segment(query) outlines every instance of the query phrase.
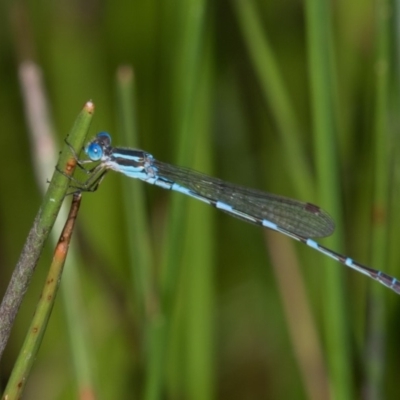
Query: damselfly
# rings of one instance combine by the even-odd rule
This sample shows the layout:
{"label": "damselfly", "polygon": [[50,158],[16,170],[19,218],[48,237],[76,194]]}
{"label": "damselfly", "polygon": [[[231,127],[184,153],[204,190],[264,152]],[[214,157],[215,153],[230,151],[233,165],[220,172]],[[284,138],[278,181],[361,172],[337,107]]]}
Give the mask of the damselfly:
{"label": "damselfly", "polygon": [[111,147],[111,136],[105,132],[101,132],[84,148],[89,160],[78,160],[79,165],[95,162],[100,162],[92,170],[85,170],[91,175],[78,189],[85,191],[95,191],[108,170],[114,170],[132,178],[136,178],[163,188],[179,192],[209,204],[239,219],[274,230],[301,242],[335,260],[379,282],[385,286],[400,294],[400,281],[384,273],[361,264],[348,257],[344,256],[317,243],[310,237],[324,237],[330,235],[334,229],[334,223],[330,216],[318,206],[276,195],[235,185],[216,178],[211,177],[189,169],[168,164],[157,160],[150,154],[144,151],[135,149]]}

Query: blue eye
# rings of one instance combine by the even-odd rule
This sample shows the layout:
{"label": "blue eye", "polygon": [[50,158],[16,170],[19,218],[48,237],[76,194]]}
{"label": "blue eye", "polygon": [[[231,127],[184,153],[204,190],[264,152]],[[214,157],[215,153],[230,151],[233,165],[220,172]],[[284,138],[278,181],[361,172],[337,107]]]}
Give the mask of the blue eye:
{"label": "blue eye", "polygon": [[100,132],[96,135],[96,139],[100,141],[106,146],[110,146],[111,144],[111,137],[109,133],[105,132]]}
{"label": "blue eye", "polygon": [[103,149],[102,147],[99,143],[93,142],[86,147],[85,151],[89,158],[93,161],[97,161],[101,159],[103,155]]}

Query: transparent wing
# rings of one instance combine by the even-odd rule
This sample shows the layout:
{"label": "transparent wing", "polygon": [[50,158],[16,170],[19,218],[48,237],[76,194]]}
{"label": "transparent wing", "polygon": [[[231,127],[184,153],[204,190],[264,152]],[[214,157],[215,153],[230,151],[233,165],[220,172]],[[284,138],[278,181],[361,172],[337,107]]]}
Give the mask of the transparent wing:
{"label": "transparent wing", "polygon": [[[156,168],[159,176],[164,180],[175,183],[208,200],[212,203],[222,202],[245,215],[240,217],[232,212],[224,211],[236,217],[252,223],[260,224],[262,220],[268,220],[291,232],[304,237],[323,237],[328,236],[335,230],[334,222],[327,212],[312,204],[303,202],[277,195],[236,185],[217,179],[187,168],[179,167],[156,160],[152,162]],[[254,222],[254,218],[259,221]],[[246,215],[250,217],[248,220]]]}

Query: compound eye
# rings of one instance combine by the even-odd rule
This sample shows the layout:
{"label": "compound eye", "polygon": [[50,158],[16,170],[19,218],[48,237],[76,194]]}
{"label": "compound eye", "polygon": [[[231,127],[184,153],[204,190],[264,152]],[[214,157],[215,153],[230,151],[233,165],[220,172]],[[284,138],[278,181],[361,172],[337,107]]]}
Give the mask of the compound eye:
{"label": "compound eye", "polygon": [[103,155],[103,149],[101,145],[99,143],[94,142],[92,143],[91,143],[86,147],[85,151],[89,158],[93,161],[97,161],[101,159]]}
{"label": "compound eye", "polygon": [[107,147],[111,145],[111,137],[109,133],[105,132],[100,132],[96,135],[96,139],[100,142],[102,143]]}

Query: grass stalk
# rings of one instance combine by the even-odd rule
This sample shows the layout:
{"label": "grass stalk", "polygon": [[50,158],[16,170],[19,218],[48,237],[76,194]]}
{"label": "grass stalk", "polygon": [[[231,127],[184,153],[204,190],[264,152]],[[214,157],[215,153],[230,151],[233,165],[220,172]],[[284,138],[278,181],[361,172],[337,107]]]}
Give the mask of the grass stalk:
{"label": "grass stalk", "polygon": [[292,183],[299,198],[310,201],[315,198],[315,192],[313,179],[302,141],[301,127],[283,77],[280,71],[279,63],[269,39],[268,33],[263,29],[260,16],[256,9],[253,0],[234,0],[236,15],[240,25],[246,46],[262,89],[263,94],[273,114],[282,140],[283,152]]}
{"label": "grass stalk", "polygon": [[[154,277],[154,264],[150,233],[150,229],[149,222],[146,217],[147,213],[145,201],[145,185],[141,182],[133,181],[123,185],[123,201],[126,220],[127,240],[127,246],[130,257],[131,273],[137,300],[138,310],[144,321],[150,321],[159,308],[157,296],[155,292]],[[124,145],[131,148],[140,148],[138,131],[137,110],[135,104],[135,87],[134,72],[132,68],[127,66],[123,66],[118,69],[117,76],[117,85],[118,107],[120,132]]]}
{"label": "grass stalk", "polygon": [[[159,294],[156,289],[155,280],[155,270],[153,254],[153,247],[151,242],[149,222],[147,218],[148,214],[145,201],[145,186],[143,182],[133,181],[125,184],[123,188],[123,198],[127,235],[127,244],[134,289],[136,294],[138,315],[134,317],[143,328],[143,342],[146,349],[140,353],[146,358],[143,363],[145,367],[146,383],[144,391],[146,398],[155,399],[158,395],[159,380],[163,370],[163,365],[158,356],[164,352],[163,346],[164,330],[165,325],[160,315]],[[130,148],[140,148],[139,141],[137,114],[135,103],[135,85],[133,68],[126,66],[121,66],[117,74],[117,87],[120,130],[123,141]]]}
{"label": "grass stalk", "polygon": [[[69,145],[65,144],[61,153],[58,163],[41,206],[35,219],[27,238],[18,262],[14,271],[0,307],[0,359],[6,345],[15,318],[36,266],[46,240],[54,224],[68,189],[70,181],[67,177],[72,175],[76,162],[74,158],[71,158],[71,151]],[[89,127],[94,110],[94,104],[91,102],[87,102],[76,120],[74,125],[68,137],[68,141],[77,154],[82,147]],[[63,171],[67,176],[59,172]]]}
{"label": "grass stalk", "polygon": [[3,400],[13,400],[20,399],[22,395],[33,364],[36,359],[54,304],[61,278],[71,239],[79,209],[81,200],[81,193],[74,195],[71,205],[71,209],[55,250],[53,259],[33,318],[26,337],[2,397]]}
{"label": "grass stalk", "polygon": [[[389,104],[390,46],[389,1],[380,0],[375,3],[376,32],[375,87],[376,98],[374,118],[374,186],[372,210],[372,258],[372,265],[381,266],[387,265],[388,257],[388,243],[389,221],[388,209],[389,203],[389,190],[390,168],[389,149],[391,149],[389,131]],[[366,398],[372,400],[385,398],[384,382],[386,359],[386,318],[385,289],[379,285],[371,285],[370,311],[368,323],[366,352],[365,356],[368,361],[365,376]]]}
{"label": "grass stalk", "polygon": [[[47,189],[46,178],[50,176],[57,161],[56,156],[57,152],[55,130],[52,121],[47,93],[42,75],[42,71],[34,62],[26,61],[20,65],[19,72],[20,84],[24,100],[26,117],[28,124],[31,143],[33,164],[36,172],[37,184],[44,195]],[[66,317],[69,334],[69,340],[74,367],[75,376],[78,383],[78,392],[82,397],[94,391],[89,341],[84,322],[85,318],[82,311],[82,299],[81,282],[78,270],[79,256],[72,240],[66,267],[64,273],[61,294]],[[59,233],[62,229],[61,223],[69,216],[64,202],[60,211],[60,216],[51,232],[51,240],[55,247],[57,243]]]}
{"label": "grass stalk", "polygon": [[[336,94],[334,86],[336,81],[335,74],[334,52],[330,5],[329,1],[310,0],[306,1],[306,17],[308,48],[309,72],[311,90],[314,143],[314,152],[316,156],[316,165],[319,193],[319,204],[329,211],[337,222],[336,234],[325,241],[334,249],[340,249],[343,232],[341,224],[342,214],[340,203],[339,168],[337,146]],[[322,259],[324,278],[324,318],[327,355],[330,375],[332,398],[349,399],[354,398],[353,387],[351,376],[351,363],[347,349],[349,348],[348,325],[346,315],[345,296],[343,276],[344,270],[332,261],[326,258]]]}
{"label": "grass stalk", "polygon": [[[301,128],[292,103],[267,33],[263,30],[260,15],[252,1],[235,0],[236,12],[247,48],[266,100],[271,108],[282,140],[283,152],[286,157],[287,166],[292,185],[299,198],[310,201],[315,198],[315,188],[309,164],[306,160],[305,147],[301,141]],[[265,237],[283,303],[294,352],[303,378],[303,383],[309,398],[320,398],[327,394],[327,379],[322,352],[322,346],[318,339],[316,322],[313,316],[307,293],[306,286],[298,263],[294,258],[288,258],[289,250],[278,252],[286,246],[294,254],[294,243],[287,238],[281,237],[266,232]],[[297,320],[301,314],[304,324],[304,328],[309,336],[315,338],[307,346],[307,352],[299,336]],[[321,377],[319,386],[312,383],[310,377],[317,365]]]}

